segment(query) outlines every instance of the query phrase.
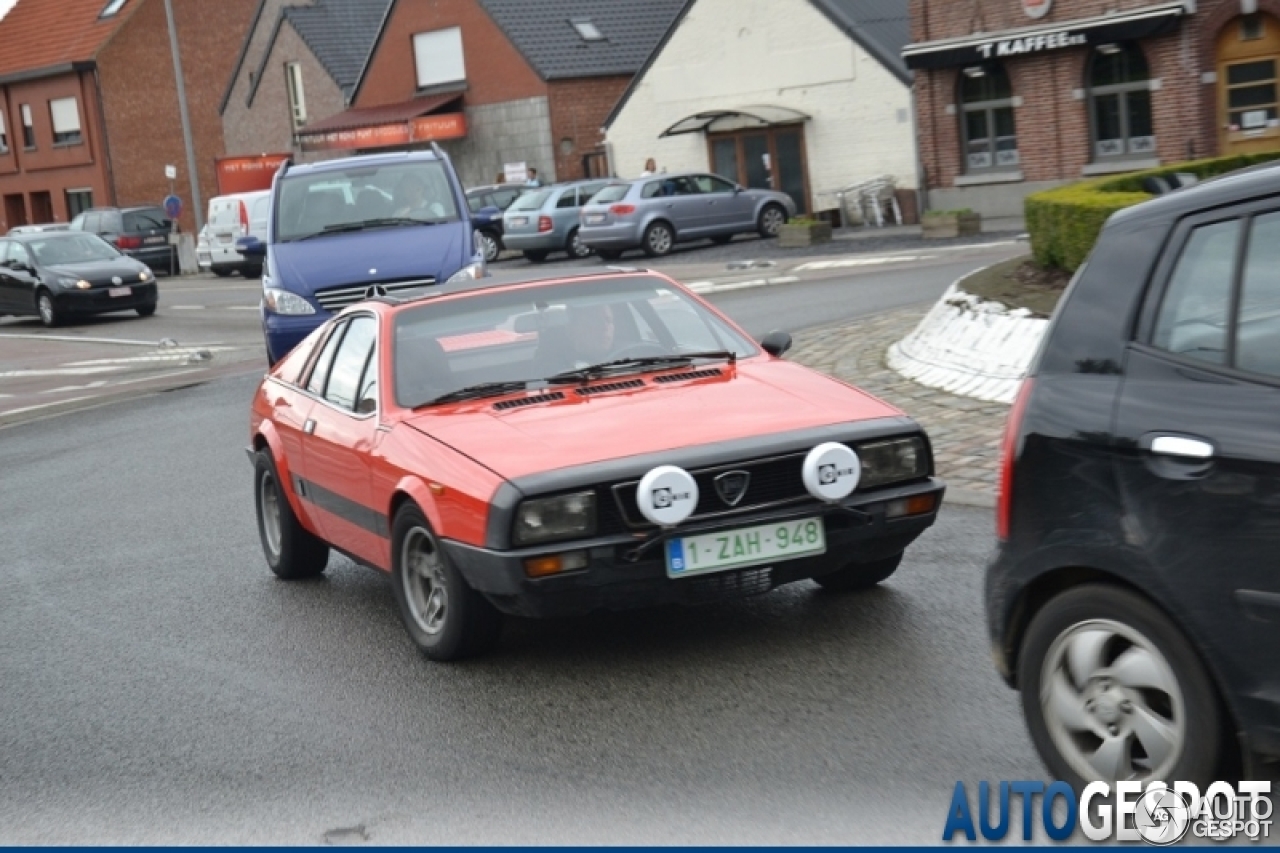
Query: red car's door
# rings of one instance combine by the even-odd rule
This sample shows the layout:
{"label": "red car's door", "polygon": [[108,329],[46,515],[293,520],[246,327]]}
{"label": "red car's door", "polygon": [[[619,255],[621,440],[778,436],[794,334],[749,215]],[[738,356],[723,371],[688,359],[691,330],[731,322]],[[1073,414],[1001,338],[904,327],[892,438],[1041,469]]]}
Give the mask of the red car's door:
{"label": "red car's door", "polygon": [[385,510],[373,505],[368,459],[381,433],[376,404],[376,318],[371,314],[353,315],[329,340],[316,370],[325,369],[323,378],[314,373],[309,388],[318,396],[303,427],[303,475],[306,500],[319,510],[315,515],[322,537],[338,548],[381,565],[388,533]]}

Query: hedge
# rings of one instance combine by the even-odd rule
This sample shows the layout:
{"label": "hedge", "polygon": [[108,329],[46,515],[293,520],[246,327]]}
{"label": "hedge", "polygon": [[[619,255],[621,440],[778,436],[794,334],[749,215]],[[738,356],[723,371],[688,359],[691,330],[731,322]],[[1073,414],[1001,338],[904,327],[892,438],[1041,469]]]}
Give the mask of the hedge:
{"label": "hedge", "polygon": [[1184,162],[1162,167],[1083,181],[1030,195],[1023,204],[1034,259],[1041,265],[1073,271],[1084,261],[1108,217],[1114,212],[1152,198],[1151,194],[1143,189],[1143,180],[1149,177],[1166,177],[1176,173],[1192,173],[1202,180],[1259,163],[1280,159],[1280,151],[1238,155]]}

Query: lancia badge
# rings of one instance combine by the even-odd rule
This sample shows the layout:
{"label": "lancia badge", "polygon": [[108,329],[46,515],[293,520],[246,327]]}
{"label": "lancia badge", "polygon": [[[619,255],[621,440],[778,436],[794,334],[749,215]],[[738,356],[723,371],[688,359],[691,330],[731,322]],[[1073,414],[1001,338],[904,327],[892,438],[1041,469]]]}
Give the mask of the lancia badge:
{"label": "lancia badge", "polygon": [[723,502],[730,507],[736,506],[745,496],[750,480],[750,472],[742,471],[731,471],[718,475],[714,480],[715,490]]}

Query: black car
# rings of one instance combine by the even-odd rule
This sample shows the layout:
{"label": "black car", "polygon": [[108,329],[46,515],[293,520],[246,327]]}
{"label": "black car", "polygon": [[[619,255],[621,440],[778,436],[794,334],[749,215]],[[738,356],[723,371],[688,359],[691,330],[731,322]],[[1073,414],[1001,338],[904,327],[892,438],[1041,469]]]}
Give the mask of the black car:
{"label": "black car", "polygon": [[987,571],[985,597],[992,649],[998,670],[1018,690],[1032,739],[1052,774],[1072,784],[1129,779],[1207,781],[1256,772],[1255,759],[1280,756],[1280,273],[1280,166],[1227,175],[1115,213],[1061,301],[1009,417],[996,522],[1000,543]]}
{"label": "black car", "polygon": [[121,253],[96,235],[73,231],[54,231],[40,233],[9,235],[0,240],[0,315],[38,315],[46,326],[55,326],[68,316],[132,310],[145,317],[155,314],[158,296],[154,275],[146,265]]}
{"label": "black car", "polygon": [[70,229],[90,232],[98,235],[124,253],[146,264],[154,272],[164,272],[173,276],[177,271],[176,249],[169,240],[174,229],[172,220],[168,219],[163,208],[155,206],[121,208],[92,208],[77,215],[70,224]]}
{"label": "black car", "polygon": [[503,220],[502,213],[521,195],[531,188],[524,185],[516,184],[499,184],[472,188],[466,191],[467,201],[471,214],[473,227],[483,242],[486,262],[495,261],[503,248]]}

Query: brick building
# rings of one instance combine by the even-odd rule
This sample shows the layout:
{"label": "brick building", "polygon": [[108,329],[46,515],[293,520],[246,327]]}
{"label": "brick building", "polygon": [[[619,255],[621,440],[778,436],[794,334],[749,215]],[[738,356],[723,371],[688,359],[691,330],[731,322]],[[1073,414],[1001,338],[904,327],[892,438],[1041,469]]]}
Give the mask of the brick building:
{"label": "brick building", "polygon": [[1021,215],[1023,198],[1031,192],[1090,176],[1127,171],[1199,157],[1280,148],[1276,61],[1280,56],[1280,0],[963,0],[911,0],[912,42],[903,57],[916,72],[915,95],[920,152],[929,205],[934,208],[970,207],[988,216]]}
{"label": "brick building", "polygon": [[422,147],[436,141],[449,151],[466,185],[490,184],[507,163],[528,162],[546,181],[606,172],[600,129],[605,117],[679,10],[685,0],[651,0],[641,5],[606,0],[548,0],[533,7],[525,0],[317,0],[305,5],[285,0],[262,0],[222,111],[225,133],[233,154],[292,150],[300,160],[354,153]]}
{"label": "brick building", "polygon": [[691,0],[605,123],[607,140],[616,172],[631,178],[639,174],[649,156],[667,170],[709,170],[748,186],[788,191],[802,212],[838,210],[851,187],[886,177],[897,187],[905,220],[913,219],[917,178],[911,104],[911,75],[899,55],[910,37],[907,0]]}
{"label": "brick building", "polygon": [[[159,204],[171,190],[164,166],[178,167],[173,189],[186,203],[179,221],[184,229],[196,230],[164,0],[21,0],[0,22],[0,194],[3,198],[1,229],[34,222],[67,221],[88,206]],[[222,128],[217,109],[221,88],[243,39],[254,0],[219,0],[218,26],[207,26],[207,4],[198,0],[172,0],[201,193],[206,200],[216,187],[215,159],[223,153]]]}

